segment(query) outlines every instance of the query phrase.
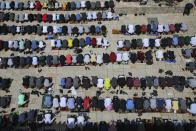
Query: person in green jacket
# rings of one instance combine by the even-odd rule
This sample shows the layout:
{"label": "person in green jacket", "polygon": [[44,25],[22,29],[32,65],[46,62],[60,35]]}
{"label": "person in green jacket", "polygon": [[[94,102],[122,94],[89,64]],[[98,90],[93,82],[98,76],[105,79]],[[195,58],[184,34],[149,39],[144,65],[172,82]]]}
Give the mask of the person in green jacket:
{"label": "person in green jacket", "polygon": [[19,43],[19,48],[20,52],[24,51],[25,47],[24,46],[24,41],[22,39]]}
{"label": "person in green jacket", "polygon": [[111,84],[110,81],[112,81],[108,78],[105,78],[104,81],[104,87],[107,91],[108,90],[111,88]]}
{"label": "person in green jacket", "polygon": [[18,103],[20,106],[24,106],[22,105],[26,104],[25,98],[25,94],[20,94],[18,97]]}

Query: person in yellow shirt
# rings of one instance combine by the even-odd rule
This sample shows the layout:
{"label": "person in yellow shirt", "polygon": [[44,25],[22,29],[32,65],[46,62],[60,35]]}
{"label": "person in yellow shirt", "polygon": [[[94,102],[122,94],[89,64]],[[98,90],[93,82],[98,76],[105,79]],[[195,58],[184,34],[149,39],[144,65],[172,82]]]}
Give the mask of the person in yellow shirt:
{"label": "person in yellow shirt", "polygon": [[90,53],[91,60],[90,60],[93,65],[97,64],[96,63],[96,56],[93,52],[91,55]]}
{"label": "person in yellow shirt", "polygon": [[48,5],[46,1],[43,3],[43,9],[47,9],[48,7]]}
{"label": "person in yellow shirt", "polygon": [[73,47],[73,41],[74,40],[70,39],[68,41],[68,47],[71,48]]}
{"label": "person in yellow shirt", "polygon": [[62,5],[63,10],[66,10],[66,2],[63,2]]}
{"label": "person in yellow shirt", "polygon": [[179,108],[178,103],[179,102],[175,100],[173,101],[172,102],[172,108],[174,111],[175,114],[176,112]]}
{"label": "person in yellow shirt", "polygon": [[111,88],[111,84],[110,81],[112,81],[108,78],[105,78],[104,81],[104,87],[107,91],[108,90]]}

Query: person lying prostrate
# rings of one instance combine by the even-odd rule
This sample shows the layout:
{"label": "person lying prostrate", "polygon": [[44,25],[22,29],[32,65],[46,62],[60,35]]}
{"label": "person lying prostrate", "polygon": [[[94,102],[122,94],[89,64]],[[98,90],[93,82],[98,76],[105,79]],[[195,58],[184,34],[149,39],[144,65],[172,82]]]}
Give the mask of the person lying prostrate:
{"label": "person lying prostrate", "polygon": [[163,58],[163,51],[161,50],[157,50],[156,53],[156,58],[161,61]]}
{"label": "person lying prostrate", "polygon": [[97,55],[97,60],[96,61],[98,65],[99,63],[99,65],[103,64],[103,56],[101,55]]}
{"label": "person lying prostrate", "polygon": [[192,114],[196,114],[196,103],[192,103],[190,106],[190,107],[191,108],[186,110]]}
{"label": "person lying prostrate", "polygon": [[122,49],[124,46],[122,39],[121,41],[120,39],[117,43],[117,48],[118,48]]}
{"label": "person lying prostrate", "polygon": [[84,62],[85,64],[89,64],[90,62],[90,55],[89,54],[85,54],[84,57]]}
{"label": "person lying prostrate", "polygon": [[118,63],[119,65],[122,61],[122,54],[121,53],[117,53],[116,56],[116,60]]}
{"label": "person lying prostrate", "polygon": [[143,42],[143,46],[144,48],[148,48],[149,46],[149,38],[145,38],[141,41]]}
{"label": "person lying prostrate", "polygon": [[104,87],[104,79],[100,78],[98,78],[97,85],[98,88],[101,89]]}
{"label": "person lying prostrate", "polygon": [[52,116],[51,113],[47,113],[43,116],[45,117],[44,120],[45,124],[52,124],[55,119],[56,118],[53,118],[51,119]]}
{"label": "person lying prostrate", "polygon": [[133,34],[135,30],[135,29],[134,25],[130,25],[129,23],[128,28],[128,33]]}
{"label": "person lying prostrate", "polygon": [[130,61],[129,60],[129,56],[128,52],[124,52],[122,56],[122,60],[126,62]]}

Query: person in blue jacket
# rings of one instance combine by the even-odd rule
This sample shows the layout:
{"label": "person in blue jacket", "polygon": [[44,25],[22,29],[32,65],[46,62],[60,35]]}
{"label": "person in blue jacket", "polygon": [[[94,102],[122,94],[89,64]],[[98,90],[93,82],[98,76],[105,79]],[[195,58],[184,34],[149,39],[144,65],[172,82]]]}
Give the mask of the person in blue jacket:
{"label": "person in blue jacket", "polygon": [[86,45],[89,46],[91,45],[91,38],[90,37],[86,37]]}
{"label": "person in blue jacket", "polygon": [[126,106],[127,110],[131,111],[132,110],[134,109],[134,104],[132,99],[128,99],[127,102]]}

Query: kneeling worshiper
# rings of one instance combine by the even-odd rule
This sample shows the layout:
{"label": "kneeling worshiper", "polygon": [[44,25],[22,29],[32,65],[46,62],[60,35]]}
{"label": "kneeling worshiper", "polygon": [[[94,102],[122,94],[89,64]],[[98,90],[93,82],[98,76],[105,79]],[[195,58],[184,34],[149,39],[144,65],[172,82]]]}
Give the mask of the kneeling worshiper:
{"label": "kneeling worshiper", "polygon": [[77,126],[82,127],[83,127],[87,124],[86,123],[84,116],[81,115],[77,117]]}
{"label": "kneeling worshiper", "polygon": [[117,42],[117,48],[122,49],[124,46],[123,42],[124,41],[120,40]]}
{"label": "kneeling worshiper", "polygon": [[103,57],[100,53],[100,55],[97,55],[97,61],[96,59],[97,65],[98,63],[100,67],[103,63]]}
{"label": "kneeling worshiper", "polygon": [[126,52],[122,54],[122,60],[127,63],[129,60],[129,56],[128,52]]}
{"label": "kneeling worshiper", "polygon": [[196,114],[196,103],[192,103],[190,106],[190,107],[191,108],[186,110],[192,114]]}
{"label": "kneeling worshiper", "polygon": [[65,108],[67,105],[67,96],[61,96],[59,105],[60,105],[61,108]]}
{"label": "kneeling worshiper", "polygon": [[111,88],[111,79],[109,78],[105,78],[104,81],[104,87],[107,91],[108,90]]}
{"label": "kneeling worshiper", "polygon": [[133,34],[135,31],[135,26],[134,25],[130,25],[129,23],[128,28],[128,32],[129,34]]}
{"label": "kneeling worshiper", "polygon": [[191,38],[190,44],[193,46],[195,46],[196,44],[196,36],[192,37]]}
{"label": "kneeling worshiper", "polygon": [[109,45],[110,45],[107,39],[105,38],[103,38],[103,43],[102,45],[106,50]]}
{"label": "kneeling worshiper", "polygon": [[90,62],[90,55],[89,54],[85,54],[84,57],[84,62],[85,64],[89,64]]}
{"label": "kneeling worshiper", "polygon": [[44,116],[44,120],[45,124],[52,124],[55,119],[54,116],[52,119],[52,113],[46,113]]}
{"label": "kneeling worshiper", "polygon": [[161,50],[157,50],[155,54],[156,54],[156,59],[160,61],[162,61],[163,57],[163,51]]}
{"label": "kneeling worshiper", "polygon": [[97,81],[97,86],[100,90],[101,89],[104,87],[104,79],[102,78],[98,78]]}
{"label": "kneeling worshiper", "polygon": [[18,97],[18,102],[19,106],[22,106],[26,104],[28,102],[26,101],[25,100],[25,94],[21,93]]}
{"label": "kneeling worshiper", "polygon": [[117,53],[116,57],[116,61],[119,63],[117,64],[121,64],[122,60],[122,53]]}
{"label": "kneeling worshiper", "polygon": [[69,117],[67,120],[67,125],[66,123],[67,127],[67,128],[72,129],[74,129],[76,126],[76,122],[74,121],[76,121],[74,117]]}
{"label": "kneeling worshiper", "polygon": [[107,111],[110,111],[112,108],[112,99],[107,97],[106,99],[105,97],[104,104],[104,105]]}

